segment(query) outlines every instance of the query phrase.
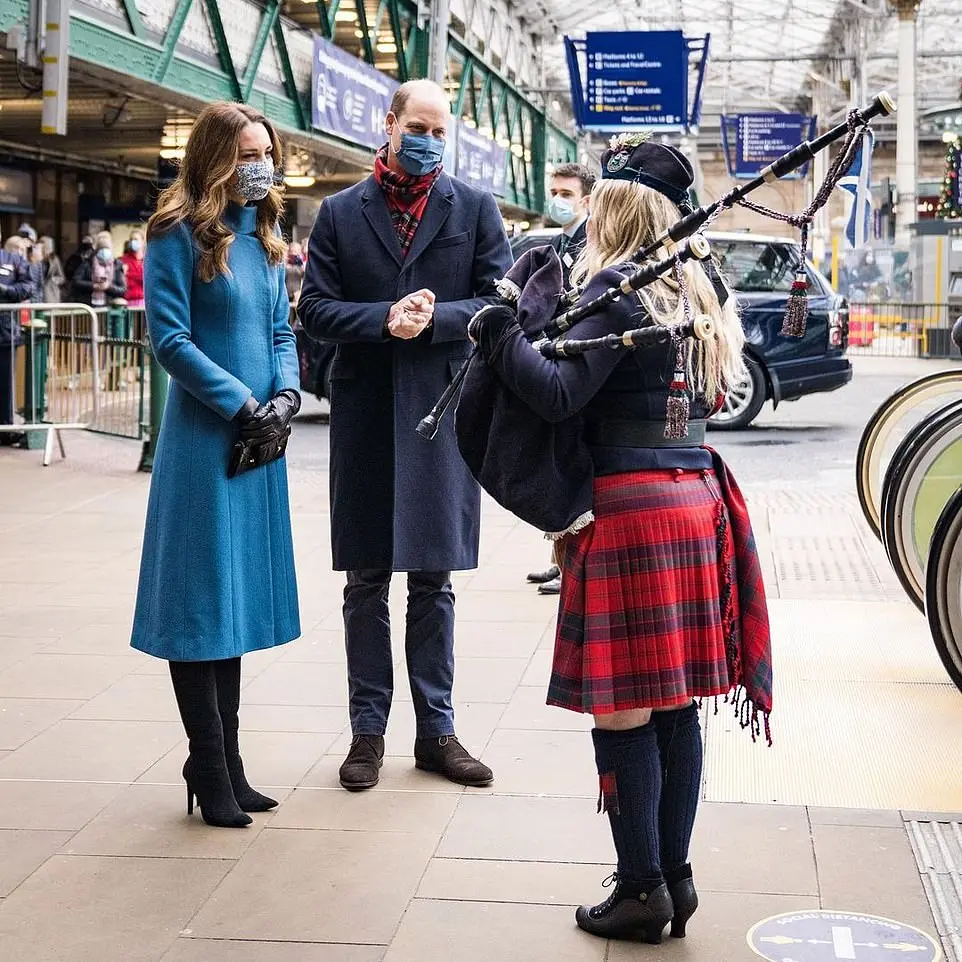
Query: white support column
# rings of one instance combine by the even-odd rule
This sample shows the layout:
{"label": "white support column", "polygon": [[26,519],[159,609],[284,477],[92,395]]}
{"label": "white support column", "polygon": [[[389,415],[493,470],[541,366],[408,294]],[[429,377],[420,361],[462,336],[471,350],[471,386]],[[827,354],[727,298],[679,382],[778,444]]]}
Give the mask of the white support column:
{"label": "white support column", "polygon": [[[829,208],[828,204],[816,213],[813,222],[810,254],[822,272],[825,273],[825,259],[830,245]],[[827,149],[816,153],[811,163],[806,186],[806,203],[811,202],[815,191],[823,182],[827,173],[829,158]],[[822,92],[822,84],[816,84],[812,100],[812,112],[818,119],[818,127],[816,135],[826,127],[826,118],[829,112],[828,99]]]}
{"label": "white support column", "polygon": [[898,197],[895,244],[906,248],[910,242],[910,225],[917,221],[917,141],[916,118],[916,18],[919,0],[890,0],[899,16],[897,105],[896,186]]}
{"label": "white support column", "polygon": [[430,0],[429,9],[429,40],[428,79],[433,80],[440,85],[444,83],[447,64],[447,52],[448,30],[450,19],[450,0]]}

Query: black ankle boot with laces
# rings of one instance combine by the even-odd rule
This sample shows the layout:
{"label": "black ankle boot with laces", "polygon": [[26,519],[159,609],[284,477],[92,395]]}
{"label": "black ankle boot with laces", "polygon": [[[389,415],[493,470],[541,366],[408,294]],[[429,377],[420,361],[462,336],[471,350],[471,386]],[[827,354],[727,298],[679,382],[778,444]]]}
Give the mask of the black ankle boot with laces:
{"label": "black ankle boot with laces", "polygon": [[673,910],[671,898],[663,878],[635,881],[622,878],[614,872],[604,884],[614,884],[614,890],[605,901],[592,907],[582,906],[576,910],[576,924],[586,932],[606,938],[641,941],[652,944],[661,944],[664,928],[672,920]]}

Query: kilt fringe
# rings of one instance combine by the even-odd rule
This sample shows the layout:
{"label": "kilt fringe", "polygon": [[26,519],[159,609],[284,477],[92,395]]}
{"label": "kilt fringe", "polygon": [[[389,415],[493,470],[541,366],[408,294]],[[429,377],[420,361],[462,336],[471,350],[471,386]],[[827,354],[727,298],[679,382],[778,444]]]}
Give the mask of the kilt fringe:
{"label": "kilt fringe", "polygon": [[598,814],[610,813],[616,815],[620,814],[618,799],[616,773],[611,772],[599,774],[599,795],[597,809]]}
{"label": "kilt fringe", "polygon": [[[725,502],[719,498],[716,513],[719,565],[722,572],[722,583],[720,593],[720,603],[729,675],[735,685],[732,691],[724,697],[725,702],[730,703],[741,728],[750,730],[753,742],[757,740],[763,728],[768,746],[772,745],[769,713],[753,702],[743,684],[738,684],[736,680],[742,677],[741,648],[739,641],[739,628],[734,601],[736,580],[733,541],[728,535],[728,520]],[[715,715],[719,711],[715,697]]]}

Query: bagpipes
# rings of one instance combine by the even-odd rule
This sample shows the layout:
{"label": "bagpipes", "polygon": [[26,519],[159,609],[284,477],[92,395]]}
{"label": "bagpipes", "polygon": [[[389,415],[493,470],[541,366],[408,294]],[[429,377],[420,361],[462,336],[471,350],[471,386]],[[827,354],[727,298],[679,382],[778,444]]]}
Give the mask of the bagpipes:
{"label": "bagpipes", "polygon": [[[708,244],[700,235],[720,214],[738,205],[801,229],[801,256],[789,296],[782,334],[799,337],[804,334],[807,315],[807,257],[809,232],[816,212],[826,205],[830,195],[854,162],[862,133],[874,118],[894,113],[897,105],[884,90],[866,108],[852,110],[845,121],[811,141],[806,141],[773,162],[746,184],[733,189],[713,204],[691,210],[653,242],[637,252],[632,262],[646,262],[664,249],[669,256],[640,267],[619,283],[588,303],[577,303],[584,289],[563,292],[556,306],[576,305],[545,318],[538,331],[525,330],[534,347],[546,357],[568,357],[596,349],[635,349],[663,337],[699,337],[690,320],[666,334],[652,333],[649,327],[627,332],[623,337],[582,343],[560,340],[566,331],[582,319],[600,311],[624,295],[640,290],[692,258],[705,263],[711,277]],[[811,161],[815,155],[844,137],[844,143],[811,202],[800,214],[784,214],[746,200],[747,196],[765,184],[773,183]],[[450,404],[457,395],[476,353],[476,349],[455,376],[432,410],[415,428],[424,439],[433,439]],[[503,282],[498,286],[504,302],[515,302],[520,293],[516,285]],[[704,325],[698,328],[707,337]]]}
{"label": "bagpipes", "polygon": [[[665,438],[669,444],[688,436],[689,395],[683,358],[692,341],[714,337],[713,319],[694,315],[681,265],[690,262],[702,265],[718,291],[721,280],[710,260],[710,243],[699,233],[724,211],[738,204],[798,227],[802,233],[802,256],[790,296],[782,333],[793,337],[803,334],[807,312],[805,267],[809,227],[815,215],[854,161],[861,134],[873,118],[894,112],[892,98],[882,92],[867,108],[851,111],[846,121],[811,142],[805,142],[768,166],[755,179],[733,190],[712,205],[691,210],[661,236],[636,254],[629,266],[640,265],[594,299],[582,301],[583,290],[562,291],[560,260],[552,247],[535,248],[522,256],[499,284],[500,303],[482,308],[475,320],[482,321],[484,312],[515,312],[524,336],[545,359],[573,358],[594,350],[634,350],[661,346],[675,349],[675,374],[668,392]],[[460,392],[455,428],[459,452],[479,485],[513,514],[554,538],[579,529],[592,521],[594,467],[580,415],[553,424],[541,418],[520,398],[513,394],[476,349],[417,428],[422,437],[433,440],[448,407]],[[580,341],[563,336],[578,322],[647,287],[672,272],[678,285],[686,320],[674,326],[654,324]],[[782,214],[744,200],[753,191],[801,167],[820,151],[844,137],[844,142],[811,204],[798,214]]]}

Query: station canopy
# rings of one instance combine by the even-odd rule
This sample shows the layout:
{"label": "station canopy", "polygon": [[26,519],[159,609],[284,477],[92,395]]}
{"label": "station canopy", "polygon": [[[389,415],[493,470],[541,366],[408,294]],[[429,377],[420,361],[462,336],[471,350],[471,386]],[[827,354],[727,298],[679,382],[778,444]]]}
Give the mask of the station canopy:
{"label": "station canopy", "polygon": [[[823,119],[833,123],[843,118],[853,96],[869,99],[882,88],[897,95],[898,16],[891,4],[856,0],[609,0],[603,4],[584,0],[523,0],[514,8],[545,40],[545,81],[548,92],[563,93],[569,84],[561,38],[596,31],[651,30],[681,30],[690,38],[712,35],[702,111],[702,131],[709,136],[719,129],[719,115],[732,113],[819,110]],[[959,108],[962,73],[962,0],[922,0],[918,13],[917,109],[920,113],[920,134],[940,139],[941,130],[927,131],[924,117],[935,108]],[[894,123],[882,124],[882,136],[894,136]]]}

